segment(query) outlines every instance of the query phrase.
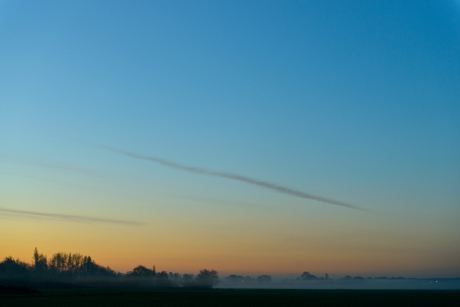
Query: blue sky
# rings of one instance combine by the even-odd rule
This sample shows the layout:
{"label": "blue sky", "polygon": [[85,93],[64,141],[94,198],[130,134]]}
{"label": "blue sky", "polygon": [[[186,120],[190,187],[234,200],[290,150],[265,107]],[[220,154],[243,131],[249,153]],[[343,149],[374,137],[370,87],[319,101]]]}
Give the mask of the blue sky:
{"label": "blue sky", "polygon": [[[213,242],[229,240],[228,247],[238,248],[237,236],[252,232],[241,225],[259,225],[260,234],[247,240],[267,239],[266,255],[280,248],[270,237],[270,224],[292,238],[308,232],[308,240],[330,242],[334,253],[344,248],[333,239],[344,227],[352,233],[380,233],[384,252],[393,253],[407,241],[426,242],[423,253],[442,253],[442,258],[427,258],[409,274],[458,274],[459,239],[460,161],[460,5],[458,1],[251,1],[139,1],[17,2],[4,0],[0,5],[0,203],[2,208],[134,220],[148,225],[130,231],[143,233],[160,218],[165,224],[157,225],[159,233],[178,220],[190,226],[187,230],[177,230],[177,238],[187,231],[197,234],[191,242],[204,245],[196,223],[203,222],[203,233],[222,231]],[[159,157],[182,164],[238,174],[349,203],[373,212],[365,213],[280,194],[238,182],[190,174],[89,146],[85,142],[106,145],[143,155]],[[9,251],[1,251],[0,257],[34,249],[19,235],[11,235]],[[125,267],[83,240],[75,248],[85,249],[120,269]],[[374,264],[383,272],[397,272],[406,260],[395,257],[395,261]],[[37,222],[8,217],[8,227],[31,227]],[[59,239],[42,241],[50,253],[60,251]],[[253,255],[246,244],[237,263],[251,262]],[[47,232],[63,226],[55,220],[40,223]],[[365,256],[370,238],[346,243],[360,245]],[[315,225],[313,238],[310,231],[295,223]],[[322,269],[321,255],[308,256]],[[165,258],[184,253],[171,247]],[[413,253],[420,250],[409,244],[403,251]],[[218,260],[216,269],[231,270]],[[167,264],[171,269],[195,266]],[[336,225],[338,233],[331,233],[328,225]],[[222,259],[217,247],[212,259]],[[293,250],[291,254],[303,257],[302,251]],[[129,255],[125,263],[139,261]],[[243,229],[235,234],[231,224]],[[119,244],[114,234],[110,244]],[[201,219],[217,221],[208,225]],[[126,231],[120,226],[114,233]],[[103,226],[85,225],[91,229]]]}

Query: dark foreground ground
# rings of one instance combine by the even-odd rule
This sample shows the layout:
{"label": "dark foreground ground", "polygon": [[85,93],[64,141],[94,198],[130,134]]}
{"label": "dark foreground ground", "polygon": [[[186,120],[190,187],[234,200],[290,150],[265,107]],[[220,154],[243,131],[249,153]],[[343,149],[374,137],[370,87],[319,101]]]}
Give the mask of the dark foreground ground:
{"label": "dark foreground ground", "polygon": [[0,294],[0,306],[93,306],[216,306],[220,307],[233,306],[375,306],[460,306],[460,290],[446,290],[442,291],[434,290],[233,290],[229,289],[221,290],[195,291],[172,290],[168,291],[103,290],[83,289],[62,289],[58,290],[38,289],[42,294]]}

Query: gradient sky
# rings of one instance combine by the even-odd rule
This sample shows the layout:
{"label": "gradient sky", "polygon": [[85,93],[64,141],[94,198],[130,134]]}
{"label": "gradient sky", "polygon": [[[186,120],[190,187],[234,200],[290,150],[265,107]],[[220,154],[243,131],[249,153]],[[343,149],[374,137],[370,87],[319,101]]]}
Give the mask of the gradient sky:
{"label": "gradient sky", "polygon": [[[91,255],[97,262],[123,272],[141,264],[168,271],[194,273],[203,268],[215,269],[221,273],[289,275],[311,274],[425,277],[460,277],[460,1],[5,1],[0,1],[0,259],[10,255],[30,262],[34,247],[49,256],[60,251]],[[99,145],[214,171],[231,173],[350,204],[365,210],[357,210],[284,194],[247,183],[186,172],[114,152]]]}

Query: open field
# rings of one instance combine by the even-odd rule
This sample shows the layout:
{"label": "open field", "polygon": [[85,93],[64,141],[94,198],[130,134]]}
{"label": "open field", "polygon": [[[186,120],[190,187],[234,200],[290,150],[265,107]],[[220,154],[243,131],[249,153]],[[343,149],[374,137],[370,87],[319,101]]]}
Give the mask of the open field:
{"label": "open field", "polygon": [[44,289],[40,295],[0,295],[0,306],[145,306],[217,306],[221,307],[232,306],[460,306],[460,291],[456,290],[435,291],[431,290],[426,291],[416,290],[230,290],[187,291],[179,290],[157,291],[115,290],[74,289],[56,290]]}

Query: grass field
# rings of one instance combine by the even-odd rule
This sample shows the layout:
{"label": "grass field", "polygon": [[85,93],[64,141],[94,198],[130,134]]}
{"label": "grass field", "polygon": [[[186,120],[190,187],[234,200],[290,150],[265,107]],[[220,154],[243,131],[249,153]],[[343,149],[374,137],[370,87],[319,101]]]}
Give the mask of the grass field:
{"label": "grass field", "polygon": [[41,295],[0,295],[0,306],[117,306],[217,306],[221,307],[232,306],[460,306],[460,291],[406,290],[278,290],[220,290],[198,291],[182,291],[178,290],[164,291],[107,290],[72,289],[58,290],[43,289]]}

